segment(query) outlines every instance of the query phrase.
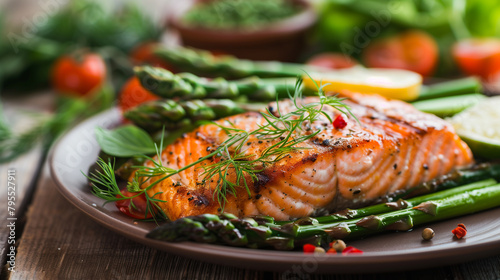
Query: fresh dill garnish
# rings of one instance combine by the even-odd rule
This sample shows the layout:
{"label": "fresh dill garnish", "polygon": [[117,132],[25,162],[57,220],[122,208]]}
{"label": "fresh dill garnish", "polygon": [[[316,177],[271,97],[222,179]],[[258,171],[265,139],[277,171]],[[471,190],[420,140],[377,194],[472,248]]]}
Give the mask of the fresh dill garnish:
{"label": "fresh dill garnish", "polygon": [[[216,151],[219,158],[217,162],[207,166],[203,166],[204,170],[202,183],[210,182],[218,174],[216,190],[214,193],[220,206],[223,210],[229,193],[235,196],[238,183],[242,181],[249,196],[251,195],[245,175],[249,176],[253,182],[257,179],[257,173],[261,172],[264,167],[279,161],[295,150],[304,149],[296,145],[311,139],[322,130],[312,131],[309,126],[322,115],[332,122],[331,117],[322,109],[326,106],[331,106],[344,113],[352,115],[347,106],[338,97],[327,97],[322,93],[322,88],[318,86],[318,93],[319,101],[306,104],[302,104],[302,79],[298,78],[293,95],[289,92],[289,97],[295,109],[285,115],[280,111],[279,102],[277,102],[277,116],[268,109],[260,115],[265,119],[265,124],[261,125],[255,130],[249,132],[235,127],[227,127],[217,124],[228,135],[228,139],[222,143]],[[257,158],[242,151],[243,145],[253,136],[262,141],[273,140],[280,140],[263,150]],[[228,180],[228,173],[237,174],[234,182]]]}
{"label": "fresh dill garnish", "polygon": [[[94,186],[94,195],[108,201],[113,201],[133,198],[145,194],[150,209],[158,209],[164,218],[165,214],[154,202],[161,202],[156,197],[159,193],[149,196],[148,191],[163,180],[201,163],[208,159],[212,159],[213,163],[201,166],[204,170],[202,174],[203,178],[201,183],[206,184],[215,180],[214,200],[216,198],[223,212],[228,195],[236,196],[237,188],[244,187],[248,195],[251,196],[248,179],[255,183],[258,173],[268,166],[281,160],[291,153],[304,148],[297,145],[316,136],[323,128],[312,128],[313,123],[323,116],[331,123],[332,119],[328,113],[322,109],[326,106],[330,106],[356,119],[342,99],[335,96],[325,96],[322,87],[318,86],[318,101],[304,104],[302,97],[302,79],[298,78],[293,93],[288,93],[294,109],[287,113],[281,113],[278,100],[276,104],[276,114],[268,110],[261,113],[265,123],[258,125],[257,129],[251,131],[241,130],[227,120],[228,126],[213,122],[202,122],[206,124],[216,125],[227,135],[227,139],[223,142],[211,153],[177,170],[163,166],[161,159],[161,153],[163,149],[163,142],[157,150],[156,159],[144,156],[150,161],[150,165],[134,166],[137,170],[133,178],[128,184],[127,189],[131,192],[137,193],[132,197],[126,197],[121,194],[113,174],[111,174],[113,167],[111,162],[106,163],[100,159],[98,163],[105,172],[91,173],[89,178]],[[244,147],[252,137],[262,141],[268,141],[272,144],[258,155],[246,153]],[[108,189],[103,191],[97,185],[104,185]],[[143,183],[153,181],[147,186],[143,188]]]}

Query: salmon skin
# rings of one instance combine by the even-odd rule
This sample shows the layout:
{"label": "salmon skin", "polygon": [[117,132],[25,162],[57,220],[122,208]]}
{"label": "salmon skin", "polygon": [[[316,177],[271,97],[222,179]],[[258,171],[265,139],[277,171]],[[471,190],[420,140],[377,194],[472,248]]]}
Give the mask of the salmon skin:
{"label": "salmon skin", "polygon": [[[322,129],[320,133],[299,145],[302,149],[293,151],[284,158],[261,169],[255,181],[245,176],[250,192],[249,196],[242,181],[238,182],[234,195],[228,194],[223,211],[242,217],[261,215],[271,216],[278,220],[286,220],[309,216],[320,216],[347,208],[356,208],[371,204],[389,195],[401,192],[459,168],[472,165],[473,159],[470,149],[455,133],[451,125],[436,116],[420,112],[410,105],[401,101],[389,100],[377,95],[364,95],[352,93],[342,93],[349,98],[344,101],[360,122],[329,106],[323,109],[333,118],[341,114],[348,125],[343,128],[335,128],[325,116],[308,125],[313,129]],[[170,220],[175,220],[183,217],[207,213],[219,214],[222,210],[216,196],[217,176],[208,182],[204,181],[203,168],[216,162],[218,158],[211,158],[160,182],[148,190],[148,194],[164,201],[159,204]],[[219,126],[210,124],[202,126],[178,139],[161,152],[161,163],[169,168],[178,169],[196,161],[217,149],[229,137]],[[236,127],[248,131],[256,130],[259,124],[265,124],[266,120],[257,112],[249,112],[216,121],[219,125]],[[242,147],[244,153],[257,158],[264,149],[280,140],[264,140],[252,138]],[[280,113],[285,114],[295,108],[289,99],[279,103]],[[316,96],[302,99],[302,103],[319,102]],[[277,114],[276,103],[271,103],[268,108],[273,114]],[[235,174],[229,172],[226,178],[236,183]],[[152,178],[141,186],[146,187],[160,177]]]}

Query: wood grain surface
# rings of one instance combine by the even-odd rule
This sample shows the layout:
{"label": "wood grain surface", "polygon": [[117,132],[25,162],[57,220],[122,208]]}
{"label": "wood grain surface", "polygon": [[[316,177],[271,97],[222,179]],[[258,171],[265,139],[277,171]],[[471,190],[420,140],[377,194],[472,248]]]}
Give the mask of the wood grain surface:
{"label": "wood grain surface", "polygon": [[[11,245],[6,242],[10,234],[10,228],[6,226],[11,221],[6,218],[16,218],[15,222],[16,228],[16,239],[20,236],[25,220],[25,211],[30,202],[33,191],[44,157],[40,145],[38,145],[22,156],[10,162],[0,165],[0,183],[3,187],[0,196],[0,221],[5,221],[5,226],[0,226],[0,260],[3,265],[6,260],[6,255]],[[50,108],[51,100],[46,92],[34,95],[28,95],[21,98],[2,98],[3,104],[3,112],[7,122],[10,126],[14,133],[26,130],[33,125],[33,117],[29,114],[35,110],[40,114],[44,108]],[[9,170],[15,170],[15,200],[14,210],[16,216],[11,216],[7,208],[8,190],[8,183],[7,178]],[[42,105],[35,109],[32,104]]]}
{"label": "wood grain surface", "polygon": [[46,169],[44,175],[39,181],[33,202],[28,212],[28,221],[18,251],[17,271],[10,274],[10,279],[157,279],[161,278],[168,279],[262,279],[266,273],[213,265],[171,255],[131,241],[102,227],[83,214],[63,198],[57,191]]}
{"label": "wood grain surface", "polygon": [[[151,248],[127,239],[99,225],[81,212],[63,198],[58,192],[46,167],[40,177],[36,176],[43,156],[39,148],[34,150],[15,161],[0,166],[0,179],[3,184],[6,180],[6,173],[9,168],[15,168],[19,179],[17,192],[19,225],[26,224],[17,228],[16,237],[18,246],[15,272],[9,273],[4,264],[0,279],[180,279],[341,279],[345,280],[364,279],[474,279],[489,280],[500,279],[500,256],[493,257],[456,265],[416,271],[378,274],[330,275],[279,273],[242,269],[202,262],[181,257]],[[29,123],[25,112],[33,110],[47,109],[51,107],[53,95],[46,93],[23,98],[7,99],[5,103],[10,122],[18,128]],[[9,228],[1,226],[0,231],[0,249],[4,250]],[[6,220],[7,211],[1,210],[0,219]],[[5,205],[6,195],[2,194],[0,198],[1,206]],[[5,264],[5,250],[2,254],[2,263]]]}
{"label": "wood grain surface", "polygon": [[484,259],[469,263],[432,269],[394,273],[347,275],[327,275],[278,273],[248,270],[196,261],[153,249],[125,238],[99,225],[74,207],[59,194],[46,168],[38,183],[33,201],[27,214],[27,221],[18,250],[16,272],[10,274],[8,279],[179,279],[341,279],[345,280],[364,279],[464,279],[500,279],[500,256]]}
{"label": "wood grain surface", "polygon": [[[45,166],[41,176],[37,176],[44,157],[39,148],[35,149],[15,161],[0,166],[0,185],[6,186],[7,169],[15,168],[17,174],[16,214],[19,219],[16,233],[17,255],[15,272],[8,273],[5,261],[5,247],[9,229],[5,226],[8,213],[6,209],[6,188],[2,188],[0,195],[0,218],[3,222],[0,226],[0,257],[2,266],[0,279],[194,279],[325,279],[348,280],[377,279],[410,279],[419,280],[461,279],[500,280],[500,255],[471,262],[431,269],[392,273],[374,274],[330,275],[279,273],[242,269],[191,260],[151,248],[127,239],[99,225],[81,212],[63,198],[58,192]],[[51,93],[42,93],[20,98],[3,99],[9,119],[15,127],[20,128],[26,124],[25,111],[43,111],[51,108],[53,99]],[[7,21],[9,26],[20,27],[24,16],[30,18],[41,11],[40,5],[48,1],[14,0],[0,0],[0,11],[7,11]],[[164,22],[165,17],[175,0],[145,0],[140,2],[157,22]],[[60,4],[70,0],[59,0]],[[105,3],[119,2],[116,0]]]}

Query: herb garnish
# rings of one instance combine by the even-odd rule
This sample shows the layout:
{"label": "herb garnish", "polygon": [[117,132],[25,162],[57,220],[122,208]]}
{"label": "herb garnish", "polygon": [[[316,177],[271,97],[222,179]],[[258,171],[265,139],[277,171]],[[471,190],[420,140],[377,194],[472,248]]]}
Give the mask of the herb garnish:
{"label": "herb garnish", "polygon": [[[223,211],[228,195],[236,195],[236,187],[242,187],[228,179],[228,174],[235,174],[236,182],[243,181],[246,192],[250,195],[247,179],[256,180],[258,173],[262,171],[265,166],[278,162],[292,152],[303,148],[296,146],[312,138],[322,131],[320,127],[315,131],[309,126],[322,115],[332,122],[331,117],[322,109],[326,106],[331,106],[345,114],[356,118],[350,111],[348,106],[342,103],[343,99],[333,96],[325,96],[321,87],[318,86],[318,93],[319,101],[306,104],[302,104],[302,93],[301,89],[302,79],[298,77],[294,93],[288,93],[295,109],[285,114],[281,113],[278,101],[276,106],[277,116],[268,109],[261,113],[266,122],[253,131],[247,131],[237,128],[233,125],[225,126],[212,122],[202,122],[216,125],[224,131],[228,137],[222,144],[211,153],[186,166],[176,170],[163,166],[161,160],[161,154],[163,147],[163,142],[157,150],[157,160],[147,156],[143,156],[151,161],[152,166],[134,166],[137,170],[132,181],[128,182],[127,190],[137,194],[132,197],[124,197],[120,192],[113,174],[106,172],[91,173],[88,177],[92,184],[94,194],[108,202],[133,198],[145,194],[148,204],[148,209],[159,209],[162,217],[166,216],[155,202],[161,202],[156,197],[159,193],[150,196],[147,191],[162,181],[170,177],[194,166],[208,159],[217,158],[215,162],[204,167],[202,183],[206,183],[218,176],[214,194]],[[243,148],[251,137],[255,137],[260,140],[280,140],[268,147],[258,156],[246,154]],[[99,159],[98,164],[105,170],[112,171],[113,167],[112,163]],[[140,187],[153,178],[160,177],[145,188]],[[103,185],[107,188],[103,189],[97,185]]]}
{"label": "herb garnish", "polygon": [[108,130],[98,127],[95,130],[96,137],[100,147],[106,154],[119,157],[131,157],[135,155],[148,154],[153,154],[156,152],[155,143],[149,134],[140,128],[133,125],[120,126],[114,130]]}
{"label": "herb garnish", "polygon": [[220,0],[218,1],[212,1],[195,5],[186,13],[182,19],[185,23],[196,26],[215,29],[255,28],[263,25],[267,23],[271,23],[295,15],[300,11],[300,7],[292,2],[284,0]]}

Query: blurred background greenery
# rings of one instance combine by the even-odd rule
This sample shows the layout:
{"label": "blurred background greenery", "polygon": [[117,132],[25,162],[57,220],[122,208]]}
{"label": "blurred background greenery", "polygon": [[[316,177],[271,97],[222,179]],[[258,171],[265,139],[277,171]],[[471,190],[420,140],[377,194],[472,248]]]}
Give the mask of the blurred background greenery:
{"label": "blurred background greenery", "polygon": [[[141,103],[159,98],[143,88],[134,76],[133,67],[146,64],[167,69],[175,73],[184,69],[211,77],[219,75],[224,78],[242,77],[249,65],[258,66],[247,73],[271,75],[271,69],[279,69],[282,76],[293,77],[307,67],[314,66],[333,71],[360,65],[375,68],[397,68],[417,72],[429,81],[454,79],[463,76],[478,76],[491,94],[497,92],[500,81],[500,6],[497,0],[310,0],[199,0],[193,10],[194,0],[99,1],[95,0],[9,0],[0,2],[0,92],[2,96],[36,92],[50,88],[57,98],[54,117],[15,138],[5,121],[0,122],[0,143],[7,143],[0,148],[0,160],[7,160],[29,148],[42,135],[50,135],[46,140],[47,148],[54,138],[75,122],[117,104],[125,111]],[[443,87],[438,94],[476,93],[477,80],[463,80]],[[262,60],[285,60],[296,64],[261,64],[229,58],[225,55]],[[207,48],[208,53],[177,51],[172,47],[184,44],[188,47]],[[194,45],[189,37],[206,41],[199,45]],[[267,48],[260,49],[260,44],[268,44]]]}
{"label": "blurred background greenery", "polygon": [[[100,53],[107,62],[114,85],[119,87],[132,75],[129,56],[134,49],[143,43],[160,41],[163,35],[175,32],[165,29],[165,19],[178,8],[179,4],[174,1],[108,1],[104,3],[88,0],[75,1],[53,0],[34,1],[4,1],[0,23],[0,88],[11,90],[31,90],[48,86],[50,70],[55,60],[61,55],[83,48]],[[295,61],[304,62],[316,54],[324,52],[335,52],[352,57],[355,61],[369,65],[366,53],[370,45],[388,38],[392,38],[408,30],[419,30],[431,36],[438,48],[435,66],[429,75],[441,77],[453,77],[462,74],[452,56],[451,48],[457,42],[469,38],[500,37],[500,6],[496,0],[406,0],[396,1],[374,0],[317,0],[312,2],[318,15],[318,22],[308,33],[308,46]],[[214,28],[225,28],[221,20],[226,20],[228,26],[238,20],[247,24],[260,20],[272,24],[268,18],[274,15],[279,17],[294,13],[288,8],[283,8],[285,1],[256,1],[226,0],[207,10],[208,17],[202,13],[194,14],[208,22],[219,22]],[[25,6],[30,12],[22,15],[18,6]],[[418,56],[433,56],[433,54],[422,52]],[[259,9],[267,11],[259,18]],[[391,51],[391,43],[384,47]],[[220,14],[210,12],[220,10]]]}

